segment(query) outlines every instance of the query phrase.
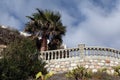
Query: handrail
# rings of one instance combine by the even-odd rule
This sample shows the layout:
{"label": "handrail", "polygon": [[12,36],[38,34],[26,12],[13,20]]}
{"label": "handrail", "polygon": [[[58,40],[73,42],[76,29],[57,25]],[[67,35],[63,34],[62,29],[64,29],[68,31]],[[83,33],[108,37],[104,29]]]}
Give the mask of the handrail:
{"label": "handrail", "polygon": [[72,48],[62,49],[56,50],[44,51],[40,52],[39,57],[45,60],[52,60],[60,59],[73,58],[78,57],[82,58],[80,57],[91,56],[98,56],[113,57],[119,59],[120,59],[120,51],[112,48],[101,47],[93,46],[86,46],[88,47],[83,47],[83,52],[81,48],[81,47],[76,48]]}

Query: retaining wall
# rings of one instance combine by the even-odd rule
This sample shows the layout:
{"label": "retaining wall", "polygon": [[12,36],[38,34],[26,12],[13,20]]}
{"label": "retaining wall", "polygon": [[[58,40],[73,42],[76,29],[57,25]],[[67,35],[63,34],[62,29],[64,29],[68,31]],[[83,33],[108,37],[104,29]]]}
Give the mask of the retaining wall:
{"label": "retaining wall", "polygon": [[77,67],[78,66],[84,66],[85,68],[89,68],[90,69],[94,72],[96,72],[98,69],[107,68],[107,69],[109,73],[113,73],[113,71],[112,67],[120,65],[120,60],[118,59],[111,58],[107,57],[101,57],[95,56],[97,57],[93,56],[95,57],[86,57],[82,59],[80,59],[79,57],[73,58],[65,59],[51,60],[46,62],[48,63],[46,67],[47,67],[48,71],[53,71],[59,73],[66,72],[71,70]]}
{"label": "retaining wall", "polygon": [[80,66],[84,66],[86,68],[92,69],[93,73],[94,72],[101,68],[107,68],[109,73],[110,72],[113,71],[112,67],[120,65],[120,51],[112,48],[99,47],[95,46],[92,47],[88,46],[86,48],[85,44],[79,44],[77,48],[73,48],[63,49],[58,50],[46,51],[40,52],[39,57],[40,58],[41,58],[47,62],[48,63],[46,67],[47,67],[48,71],[61,72],[65,72],[73,69],[77,67],[77,65]]}

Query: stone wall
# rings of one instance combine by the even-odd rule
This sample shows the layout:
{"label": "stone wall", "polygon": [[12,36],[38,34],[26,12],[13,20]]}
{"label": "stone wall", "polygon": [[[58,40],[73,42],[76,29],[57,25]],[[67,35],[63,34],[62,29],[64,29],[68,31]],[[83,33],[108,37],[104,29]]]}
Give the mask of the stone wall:
{"label": "stone wall", "polygon": [[99,69],[103,68],[107,68],[108,72],[110,73],[114,72],[113,71],[112,67],[115,66],[116,66],[120,65],[120,60],[119,59],[115,59],[111,57],[106,57],[98,56],[100,57],[96,56],[86,56],[86,57],[82,59],[78,57],[74,58],[63,59],[53,60],[47,61],[47,63],[48,63],[46,67],[47,67],[48,71],[53,71],[59,73],[65,72],[73,69],[77,67],[77,65],[80,66],[84,66],[85,68],[89,68],[90,69],[94,72],[95,72]]}

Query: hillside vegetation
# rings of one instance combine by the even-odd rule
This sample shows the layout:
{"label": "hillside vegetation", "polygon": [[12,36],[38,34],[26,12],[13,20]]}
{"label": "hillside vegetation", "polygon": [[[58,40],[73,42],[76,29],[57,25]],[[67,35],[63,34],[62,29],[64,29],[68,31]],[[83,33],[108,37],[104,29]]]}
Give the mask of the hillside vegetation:
{"label": "hillside vegetation", "polygon": [[3,44],[1,45],[6,45],[11,44],[9,43],[16,41],[14,40],[19,40],[23,39],[23,35],[22,37],[19,32],[17,30],[8,28],[2,28],[0,25],[0,45]]}

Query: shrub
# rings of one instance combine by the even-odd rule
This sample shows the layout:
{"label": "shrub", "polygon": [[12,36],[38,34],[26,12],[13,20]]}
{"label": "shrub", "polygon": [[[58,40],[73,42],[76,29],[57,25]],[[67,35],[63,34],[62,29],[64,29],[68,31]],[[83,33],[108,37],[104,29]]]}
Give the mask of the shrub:
{"label": "shrub", "polygon": [[74,78],[76,80],[83,80],[87,78],[90,78],[91,76],[91,71],[89,71],[85,68],[81,66],[77,66],[77,68],[76,68],[71,71],[69,71],[66,75],[66,77],[70,78]]}
{"label": "shrub", "polygon": [[[93,73],[92,70],[84,68],[85,67],[78,66],[77,68],[73,69],[73,70],[68,72],[66,75],[67,78],[68,76],[68,80],[71,80],[72,77],[72,80],[120,80],[120,76],[118,76],[112,75],[107,73],[107,68],[103,68],[98,70],[98,71]],[[114,67],[115,71],[119,73],[117,74],[119,74],[120,67],[118,66],[119,67]]]}
{"label": "shrub", "polygon": [[51,77],[54,73],[55,72],[49,72],[48,74],[44,75],[43,76],[42,72],[38,72],[36,75],[36,79],[46,80]]}
{"label": "shrub", "polygon": [[107,72],[102,72],[98,71],[98,72],[92,74],[92,80],[119,80],[120,78],[120,77],[108,74]]}
{"label": "shrub", "polygon": [[117,75],[120,76],[120,66],[115,66],[117,67],[113,67],[114,70]]}
{"label": "shrub", "polygon": [[22,39],[24,40],[19,41],[21,40],[17,41],[17,40],[9,45],[3,52],[2,54],[4,55],[2,59],[0,61],[0,80],[25,80],[29,78],[30,77],[34,77],[35,79],[35,74],[40,71],[44,74],[48,73],[47,72],[46,68],[43,67],[47,64],[41,60],[38,60],[38,55],[37,57],[38,51],[36,51],[36,46],[34,42],[34,41],[27,39]]}

